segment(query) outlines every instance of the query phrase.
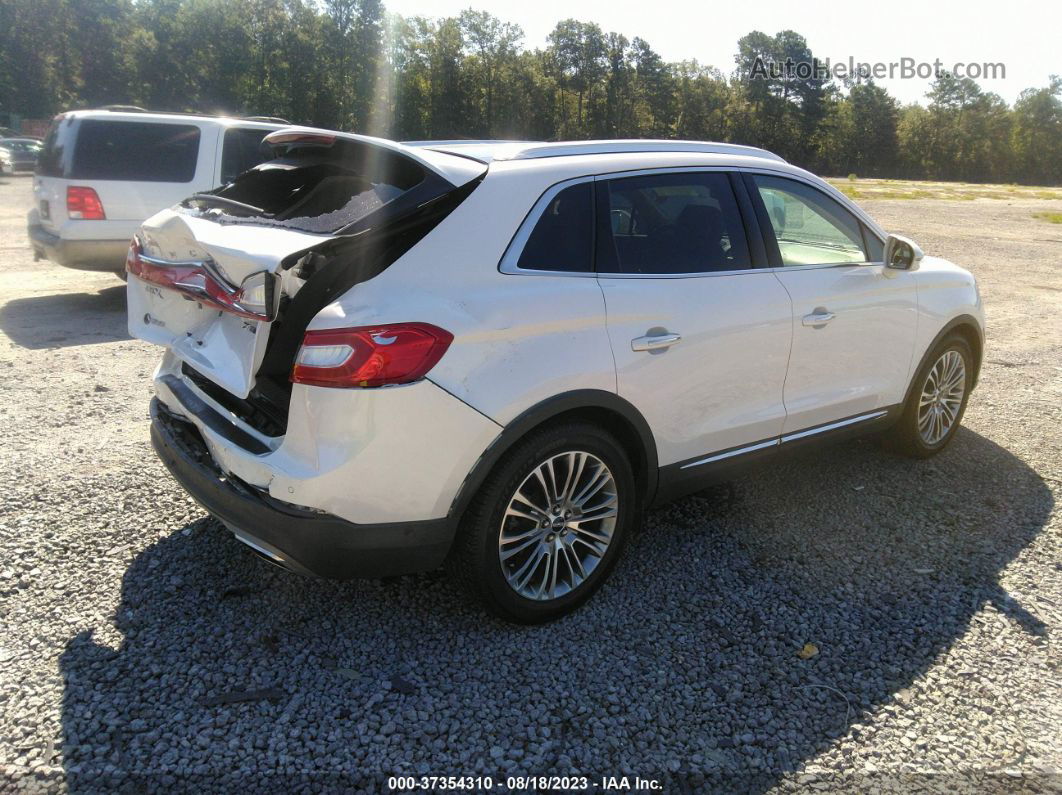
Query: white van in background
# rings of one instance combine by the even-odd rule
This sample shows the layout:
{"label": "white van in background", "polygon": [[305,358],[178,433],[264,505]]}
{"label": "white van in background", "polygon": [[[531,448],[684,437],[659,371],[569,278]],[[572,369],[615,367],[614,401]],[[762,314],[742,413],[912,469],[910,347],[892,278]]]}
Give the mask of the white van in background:
{"label": "white van in background", "polygon": [[28,232],[36,260],[44,258],[71,268],[123,272],[130,240],[144,219],[196,193],[212,190],[271,156],[259,146],[264,135],[289,125],[282,120],[257,117],[243,119],[167,113],[153,113],[132,108],[66,112],[56,117],[47,135],[34,178],[34,206],[28,215]]}

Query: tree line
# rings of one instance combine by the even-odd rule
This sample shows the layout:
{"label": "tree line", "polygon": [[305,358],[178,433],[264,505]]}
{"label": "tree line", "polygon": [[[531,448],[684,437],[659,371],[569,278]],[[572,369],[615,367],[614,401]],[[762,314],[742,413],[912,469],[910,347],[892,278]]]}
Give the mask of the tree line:
{"label": "tree line", "polygon": [[810,62],[814,56],[803,37],[794,31],[752,32],[738,40],[733,71],[726,73],[693,60],[666,62],[645,39],[605,31],[596,23],[567,19],[556,24],[544,47],[528,48],[521,27],[476,9],[443,19],[390,15],[377,0],[0,0],[0,110],[38,118],[74,108],[127,103],[153,109],[279,116],[297,123],[354,131],[398,139],[473,138],[566,139],[644,137],[721,140],[767,147],[799,165],[826,174],[1048,184],[1062,184],[1062,77],[1023,91],[1012,107],[970,79],[941,74],[932,84],[924,104],[903,105],[870,79],[827,80],[818,75],[772,74],[763,79],[762,62]]}

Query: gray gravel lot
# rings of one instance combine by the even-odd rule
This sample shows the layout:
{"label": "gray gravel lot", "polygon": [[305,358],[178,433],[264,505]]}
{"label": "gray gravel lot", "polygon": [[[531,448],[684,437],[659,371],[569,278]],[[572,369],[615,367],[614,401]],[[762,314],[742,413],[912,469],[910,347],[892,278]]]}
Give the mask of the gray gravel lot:
{"label": "gray gravel lot", "polygon": [[[989,312],[990,342],[981,383],[954,444],[938,458],[917,463],[887,455],[873,442],[854,442],[766,468],[723,488],[655,510],[605,588],[576,615],[544,628],[516,628],[488,619],[442,574],[343,584],[302,579],[264,564],[214,523],[174,485],[149,448],[147,410],[156,351],[125,334],[124,288],[114,275],[75,272],[32,261],[23,232],[31,180],[0,180],[0,549],[0,789],[157,790],[381,789],[386,774],[607,774],[658,778],[669,791],[907,788],[1059,790],[1062,767],[1062,533],[1056,501],[1062,477],[1062,227],[1033,219],[1032,212],[1060,209],[1061,201],[867,202],[881,222],[977,272]],[[810,660],[796,656],[806,642],[820,649]]]}

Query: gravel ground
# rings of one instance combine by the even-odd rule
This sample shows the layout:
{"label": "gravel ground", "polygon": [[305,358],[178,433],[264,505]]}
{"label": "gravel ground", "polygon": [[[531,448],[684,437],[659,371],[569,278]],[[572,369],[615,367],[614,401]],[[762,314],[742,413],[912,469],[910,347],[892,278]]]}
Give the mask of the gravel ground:
{"label": "gravel ground", "polygon": [[[1062,228],[1031,218],[1059,201],[867,202],[884,224],[975,270],[988,306],[991,348],[965,423],[949,451],[926,463],[893,458],[871,442],[857,442],[769,467],[726,487],[655,510],[605,588],[578,614],[544,628],[516,628],[488,619],[442,574],[343,584],[303,579],[268,566],[223,531],[177,488],[149,449],[147,414],[149,375],[159,353],[124,332],[124,289],[116,278],[31,262],[22,221],[31,196],[28,178],[0,183],[0,464],[4,493],[0,515],[0,788],[97,790],[339,788],[379,790],[387,774],[590,774],[656,778],[666,790],[937,789],[1056,791],[1062,786],[1062,654],[1062,533],[1055,501],[1062,478]],[[796,654],[808,642],[819,650],[807,660]]]}

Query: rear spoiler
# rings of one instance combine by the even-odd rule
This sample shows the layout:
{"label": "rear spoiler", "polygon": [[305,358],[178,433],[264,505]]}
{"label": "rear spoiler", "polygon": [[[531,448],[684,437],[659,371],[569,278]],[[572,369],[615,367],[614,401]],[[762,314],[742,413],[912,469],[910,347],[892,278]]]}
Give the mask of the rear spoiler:
{"label": "rear spoiler", "polygon": [[485,164],[457,155],[410,146],[386,139],[356,134],[305,127],[288,127],[269,133],[263,140],[264,144],[271,147],[277,155],[295,148],[313,148],[330,149],[338,144],[373,149],[411,161],[426,171],[435,175],[456,187],[462,186],[484,174],[487,168]]}

